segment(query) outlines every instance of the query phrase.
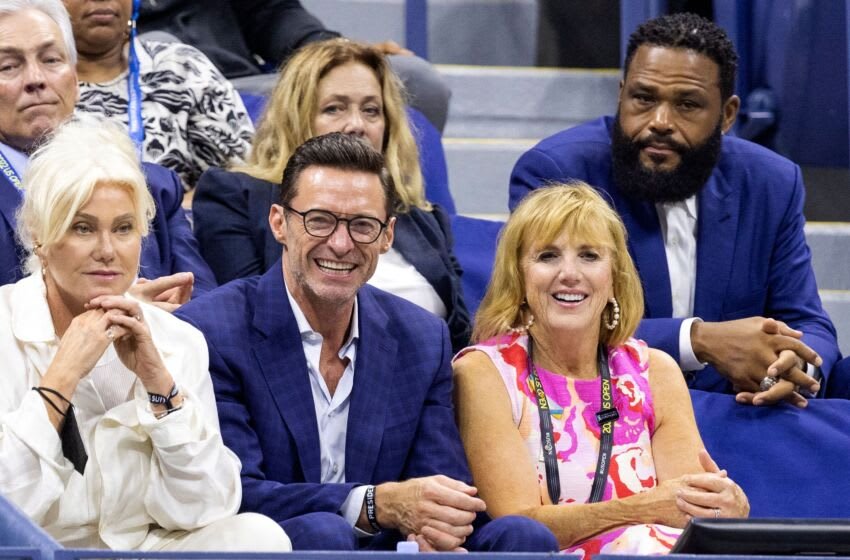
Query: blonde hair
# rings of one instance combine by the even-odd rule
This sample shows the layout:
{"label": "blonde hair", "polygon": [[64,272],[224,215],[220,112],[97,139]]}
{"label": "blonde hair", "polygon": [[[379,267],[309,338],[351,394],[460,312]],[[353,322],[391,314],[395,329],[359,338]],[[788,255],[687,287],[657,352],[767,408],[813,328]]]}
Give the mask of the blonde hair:
{"label": "blonde hair", "polygon": [[387,168],[394,181],[400,202],[397,210],[403,213],[414,207],[430,210],[431,206],[425,197],[418,150],[406,113],[402,86],[382,53],[366,44],[340,38],[309,44],[298,50],[280,70],[278,80],[261,117],[247,164],[234,168],[257,178],[279,184],[286,164],[294,149],[314,135],[313,121],[318,109],[318,86],[322,78],[335,68],[351,62],[362,64],[372,70],[381,86],[385,121],[385,133],[383,151]]}
{"label": "blonde hair", "polygon": [[35,246],[48,247],[59,241],[69,229],[76,214],[89,200],[96,186],[106,183],[119,185],[126,188],[133,199],[138,227],[142,238],[148,234],[150,222],[156,213],[154,200],[148,190],[135,145],[121,126],[102,117],[83,115],[69,121],[57,128],[47,142],[34,153],[23,179],[24,200],[17,214],[18,238],[28,254],[24,269],[30,274],[39,271],[42,265],[34,252]]}
{"label": "blonde hair", "polygon": [[610,320],[610,305],[600,321],[600,342],[609,346],[620,345],[633,335],[643,315],[643,293],[639,277],[627,249],[625,227],[617,214],[593,188],[582,182],[572,182],[565,184],[557,184],[538,189],[526,197],[514,211],[501,233],[496,253],[493,273],[485,295],[476,315],[472,339],[479,342],[503,333],[523,323],[522,306],[526,296],[522,260],[533,248],[547,245],[565,233],[574,239],[604,248],[610,252],[612,268],[613,294],[620,306],[620,321],[614,330],[608,330],[603,323]]}

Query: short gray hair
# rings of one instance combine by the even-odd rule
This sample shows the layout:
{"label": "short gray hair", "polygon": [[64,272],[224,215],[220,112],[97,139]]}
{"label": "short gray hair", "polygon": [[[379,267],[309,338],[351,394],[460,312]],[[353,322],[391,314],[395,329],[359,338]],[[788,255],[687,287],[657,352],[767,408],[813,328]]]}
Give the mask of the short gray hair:
{"label": "short gray hair", "polygon": [[40,11],[52,19],[59,27],[66,48],[70,63],[76,67],[77,55],[72,27],[69,15],[64,5],[61,0],[0,0],[0,16],[14,14],[20,11],[30,9]]}
{"label": "short gray hair", "polygon": [[37,245],[47,247],[59,241],[69,229],[76,214],[89,200],[96,186],[107,183],[120,185],[127,188],[134,203],[135,214],[140,234],[144,237],[156,212],[155,203],[148,189],[136,148],[123,127],[102,117],[84,114],[62,124],[33,155],[23,178],[24,199],[17,215],[17,236],[28,255],[24,269],[30,274],[40,270],[40,261],[34,253]]}

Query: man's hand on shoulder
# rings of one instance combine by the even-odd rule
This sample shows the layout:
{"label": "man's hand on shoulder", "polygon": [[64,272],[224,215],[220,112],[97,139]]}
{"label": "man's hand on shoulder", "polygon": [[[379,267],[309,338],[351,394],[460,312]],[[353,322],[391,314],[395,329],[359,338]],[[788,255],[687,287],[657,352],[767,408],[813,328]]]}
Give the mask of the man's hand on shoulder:
{"label": "man's hand on shoulder", "polygon": [[412,56],[415,54],[410,50],[401,46],[396,42],[392,40],[386,40],[381,42],[372,44],[372,46],[383,54],[388,55],[395,55]]}
{"label": "man's hand on shoulder", "polygon": [[[376,487],[375,496],[378,523],[381,527],[398,529],[404,536],[413,535],[417,541],[426,541],[434,550],[449,551],[458,549],[472,532],[472,524],[478,512],[486,510],[484,502],[476,497],[477,489],[462,482],[440,475],[436,475],[399,482],[384,483]],[[365,507],[357,526],[369,530]]]}
{"label": "man's hand on shoulder", "polygon": [[[806,400],[797,390],[802,389],[815,393],[819,388],[819,383],[805,372],[807,362],[819,366],[822,361],[815,351],[801,341],[802,333],[789,327],[783,322],[762,317],[751,317],[743,319],[721,322],[693,322],[690,339],[698,360],[710,363],[733,384],[738,402],[759,405],[769,405],[784,400],[798,406],[805,406]],[[767,391],[760,391],[760,384],[766,376],[777,378],[777,383]]]}
{"label": "man's hand on shoulder", "polygon": [[151,280],[140,278],[129,288],[129,293],[139,300],[152,304],[169,312],[173,312],[183,304],[189,301],[193,290],[194,276],[192,272],[181,272]]}

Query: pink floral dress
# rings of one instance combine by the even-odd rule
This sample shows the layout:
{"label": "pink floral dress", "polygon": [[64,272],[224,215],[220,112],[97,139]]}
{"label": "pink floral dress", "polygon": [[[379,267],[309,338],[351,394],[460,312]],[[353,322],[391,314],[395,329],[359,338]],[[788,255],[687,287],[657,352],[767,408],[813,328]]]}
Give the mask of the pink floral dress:
{"label": "pink floral dress", "polygon": [[[630,339],[624,345],[608,350],[609,367],[614,388],[613,399],[620,416],[614,425],[613,453],[603,500],[620,499],[654,488],[657,483],[650,439],[655,429],[653,403],[648,378],[648,348],[643,341]],[[571,379],[535,366],[549,402],[558,459],[561,490],[559,504],[586,503],[589,497],[599,452],[600,432],[595,416],[601,405],[601,380]],[[527,336],[512,334],[496,337],[463,350],[457,357],[474,350],[482,351],[490,358],[501,375],[511,402],[513,419],[536,469],[541,497],[548,496],[544,458],[540,440],[539,415],[527,368]],[[599,553],[614,554],[656,554],[669,552],[682,530],[660,525],[640,524],[621,527],[576,544],[563,551],[589,557]]]}

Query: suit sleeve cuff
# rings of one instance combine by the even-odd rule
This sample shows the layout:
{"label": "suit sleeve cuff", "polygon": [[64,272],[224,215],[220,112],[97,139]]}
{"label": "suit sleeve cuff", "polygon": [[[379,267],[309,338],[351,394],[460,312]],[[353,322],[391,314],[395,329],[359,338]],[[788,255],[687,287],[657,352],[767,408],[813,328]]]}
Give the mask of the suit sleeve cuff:
{"label": "suit sleeve cuff", "polygon": [[356,525],[362,509],[365,497],[365,493],[368,487],[367,485],[361,485],[352,489],[340,509],[340,513],[353,529],[355,534],[359,538],[371,537],[375,534],[359,529]]}
{"label": "suit sleeve cuff", "polygon": [[703,321],[697,317],[686,319],[681,323],[679,337],[679,365],[684,372],[691,371],[699,371],[705,368],[706,364],[698,360],[693,350],[691,339],[691,328],[693,323],[697,321]]}

